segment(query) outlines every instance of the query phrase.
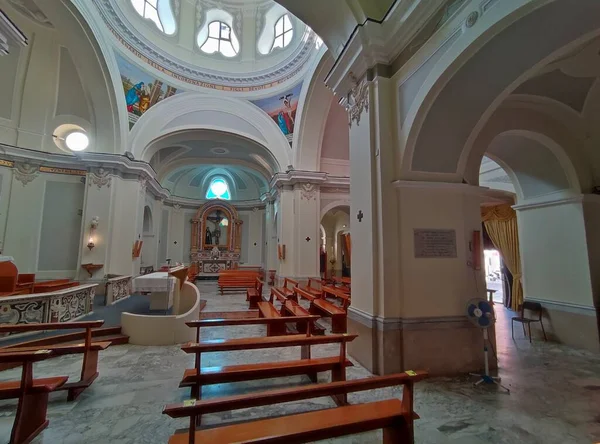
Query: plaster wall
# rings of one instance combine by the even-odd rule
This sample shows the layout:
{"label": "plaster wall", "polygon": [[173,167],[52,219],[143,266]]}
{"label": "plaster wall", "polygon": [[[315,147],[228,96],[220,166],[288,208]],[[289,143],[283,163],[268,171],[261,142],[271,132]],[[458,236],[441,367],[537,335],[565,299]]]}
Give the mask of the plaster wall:
{"label": "plaster wall", "polygon": [[593,300],[585,225],[584,210],[581,202],[568,203],[528,208],[523,208],[517,211],[523,278],[524,297],[571,304],[579,306],[593,307]]}
{"label": "plaster wall", "polygon": [[[79,268],[79,240],[82,227],[81,220],[84,204],[81,177],[64,175],[40,173],[25,185],[9,170],[3,168],[2,172],[7,172],[6,176],[12,178],[9,187],[3,177],[2,185],[6,192],[1,199],[6,212],[6,228],[4,232],[4,243],[3,254],[14,257],[16,265],[20,273],[36,273],[36,279],[76,278]],[[59,194],[47,190],[63,186],[70,190],[77,189],[76,198],[61,203],[60,215],[48,213],[56,205]],[[69,266],[54,270],[50,256],[54,248],[70,249],[70,254],[58,261]],[[40,254],[42,258],[40,271]],[[73,253],[77,258],[72,258]]]}

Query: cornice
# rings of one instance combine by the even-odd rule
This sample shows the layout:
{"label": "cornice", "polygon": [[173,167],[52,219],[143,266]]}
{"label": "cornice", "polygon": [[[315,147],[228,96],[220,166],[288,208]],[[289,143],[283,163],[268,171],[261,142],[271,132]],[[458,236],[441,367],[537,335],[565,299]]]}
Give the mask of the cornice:
{"label": "cornice", "polygon": [[348,73],[353,73],[354,77],[360,79],[366,76],[369,70],[378,65],[390,65],[400,52],[411,42],[433,14],[437,11],[444,0],[406,0],[404,1],[397,1],[382,22],[368,20],[363,24],[358,26],[348,41],[325,80],[326,85],[342,98],[346,97],[356,84]]}

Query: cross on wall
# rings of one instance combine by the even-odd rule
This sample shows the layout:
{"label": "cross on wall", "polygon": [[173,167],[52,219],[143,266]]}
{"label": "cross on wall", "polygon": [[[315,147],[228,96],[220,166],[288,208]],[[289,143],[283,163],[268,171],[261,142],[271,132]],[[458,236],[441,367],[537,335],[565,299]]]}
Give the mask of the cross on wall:
{"label": "cross on wall", "polygon": [[359,210],[358,215],[357,213],[357,218],[359,222],[362,222],[363,216],[364,218],[364,215],[362,211],[363,210]]}

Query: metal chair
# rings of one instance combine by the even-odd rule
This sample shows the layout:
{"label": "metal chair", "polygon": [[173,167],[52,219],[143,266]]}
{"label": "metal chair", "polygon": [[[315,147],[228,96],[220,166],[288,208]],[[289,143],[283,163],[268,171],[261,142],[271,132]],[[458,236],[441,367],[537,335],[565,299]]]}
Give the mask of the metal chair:
{"label": "metal chair", "polygon": [[[525,301],[521,306],[520,315],[512,318],[511,326],[511,330],[513,341],[514,339],[514,321],[518,322],[522,324],[524,335],[527,336],[525,325],[529,326],[528,327],[529,334],[529,338],[530,344],[532,340],[531,335],[531,324],[535,322],[539,322],[541,326],[544,337],[544,341],[548,341],[546,335],[542,320],[542,307],[540,303],[528,301]],[[525,310],[528,310],[535,315],[536,313],[538,318],[531,318],[525,316]]]}

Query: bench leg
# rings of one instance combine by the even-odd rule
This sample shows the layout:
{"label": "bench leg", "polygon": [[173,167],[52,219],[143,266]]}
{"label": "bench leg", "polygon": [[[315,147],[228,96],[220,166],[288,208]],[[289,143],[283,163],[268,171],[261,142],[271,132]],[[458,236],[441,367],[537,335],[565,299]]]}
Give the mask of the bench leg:
{"label": "bench leg", "polygon": [[347,319],[346,315],[335,315],[331,317],[332,321],[332,332],[336,334],[342,334],[347,332]]}
{"label": "bench leg", "polygon": [[14,444],[29,443],[43,430],[48,426],[49,422],[46,417],[49,393],[31,393],[20,395],[16,416],[11,435],[10,444]]}
{"label": "bench leg", "polygon": [[[345,381],[346,379],[346,369],[345,364],[341,365],[336,365],[332,370],[332,382]],[[338,395],[332,395],[332,399],[333,399],[337,406],[344,406],[348,404],[347,399],[347,394],[340,394]]]}
{"label": "bench leg", "polygon": [[[301,359],[311,359],[311,349],[310,345],[305,345],[301,346]],[[312,382],[317,384],[318,380],[317,372],[309,372],[311,373],[307,373],[307,375],[311,381]]]}
{"label": "bench leg", "polygon": [[395,444],[402,443],[413,444],[413,438],[406,423],[402,420],[398,420],[394,426],[383,428],[383,435],[382,444]]}
{"label": "bench leg", "polygon": [[84,355],[83,364],[80,381],[74,384],[76,387],[69,387],[69,383],[62,387],[69,389],[68,390],[68,401],[73,401],[88,387],[89,387],[98,376],[98,359],[99,351],[89,351]]}

